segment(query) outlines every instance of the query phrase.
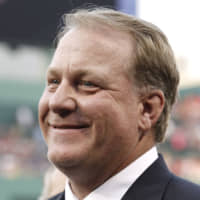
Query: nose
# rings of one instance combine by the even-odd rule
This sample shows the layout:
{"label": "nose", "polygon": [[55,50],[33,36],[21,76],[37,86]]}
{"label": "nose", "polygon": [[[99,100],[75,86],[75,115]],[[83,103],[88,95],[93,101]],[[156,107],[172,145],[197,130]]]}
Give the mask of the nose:
{"label": "nose", "polygon": [[58,114],[62,117],[64,117],[70,113],[75,111],[77,107],[77,103],[75,98],[74,97],[73,93],[73,89],[68,86],[67,84],[61,83],[60,84],[57,88],[55,92],[53,93],[52,94],[49,100],[49,109],[53,112]]}

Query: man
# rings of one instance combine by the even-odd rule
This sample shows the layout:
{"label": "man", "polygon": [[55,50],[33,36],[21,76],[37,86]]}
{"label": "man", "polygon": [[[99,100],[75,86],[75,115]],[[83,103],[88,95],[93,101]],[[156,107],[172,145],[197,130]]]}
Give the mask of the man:
{"label": "man", "polygon": [[39,119],[41,128],[48,147],[48,159],[67,176],[65,191],[52,198],[52,200],[130,200],[140,200],[144,199],[153,200],[192,200],[197,200],[200,196],[200,187],[179,178],[169,172],[161,156],[157,152],[155,145],[163,140],[171,107],[175,101],[179,79],[179,75],[177,71],[173,53],[164,34],[158,28],[151,24],[122,13],[108,9],[97,8],[92,10],[80,10],[72,14],[66,15],[66,25],[61,31],[58,45],[47,73],[47,84],[39,104]]}

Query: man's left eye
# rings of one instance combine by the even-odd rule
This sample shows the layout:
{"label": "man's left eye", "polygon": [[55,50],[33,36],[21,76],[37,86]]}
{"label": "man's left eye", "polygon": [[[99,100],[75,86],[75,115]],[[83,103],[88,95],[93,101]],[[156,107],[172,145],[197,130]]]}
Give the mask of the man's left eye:
{"label": "man's left eye", "polygon": [[80,85],[90,87],[95,87],[97,86],[93,83],[89,81],[86,81],[82,80],[81,82],[80,80]]}
{"label": "man's left eye", "polygon": [[81,91],[89,92],[90,93],[96,92],[101,88],[99,86],[94,83],[90,81],[80,80],[82,81],[79,81],[78,85],[78,89]]}

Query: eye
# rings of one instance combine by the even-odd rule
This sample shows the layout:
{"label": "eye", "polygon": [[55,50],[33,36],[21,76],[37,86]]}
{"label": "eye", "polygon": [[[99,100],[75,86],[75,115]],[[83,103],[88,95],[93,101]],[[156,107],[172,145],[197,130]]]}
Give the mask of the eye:
{"label": "eye", "polygon": [[46,86],[47,86],[49,92],[52,92],[57,91],[55,90],[59,87],[60,81],[58,78],[49,77],[47,80]]}
{"label": "eye", "polygon": [[55,84],[59,84],[59,80],[55,79],[52,79],[50,83]]}
{"label": "eye", "polygon": [[89,81],[82,80],[82,82],[81,80],[79,84],[87,87],[95,87],[97,86],[93,83]]}
{"label": "eye", "polygon": [[48,85],[53,85],[51,84],[55,85],[54,84],[56,85],[60,83],[61,82],[57,79],[53,78],[49,78],[47,82],[48,82]]}
{"label": "eye", "polygon": [[99,88],[100,90],[100,87],[94,83],[90,81],[84,80],[80,80],[78,83],[78,89],[83,90],[81,91],[92,92],[96,92]]}

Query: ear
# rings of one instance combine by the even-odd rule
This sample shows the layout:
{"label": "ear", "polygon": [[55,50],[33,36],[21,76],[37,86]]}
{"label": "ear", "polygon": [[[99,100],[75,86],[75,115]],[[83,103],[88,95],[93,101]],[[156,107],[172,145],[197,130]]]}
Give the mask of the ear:
{"label": "ear", "polygon": [[146,96],[141,100],[140,105],[140,111],[139,128],[141,132],[144,133],[149,130],[155,125],[159,118],[164,108],[165,100],[165,98],[163,92],[160,90],[153,90]]}

